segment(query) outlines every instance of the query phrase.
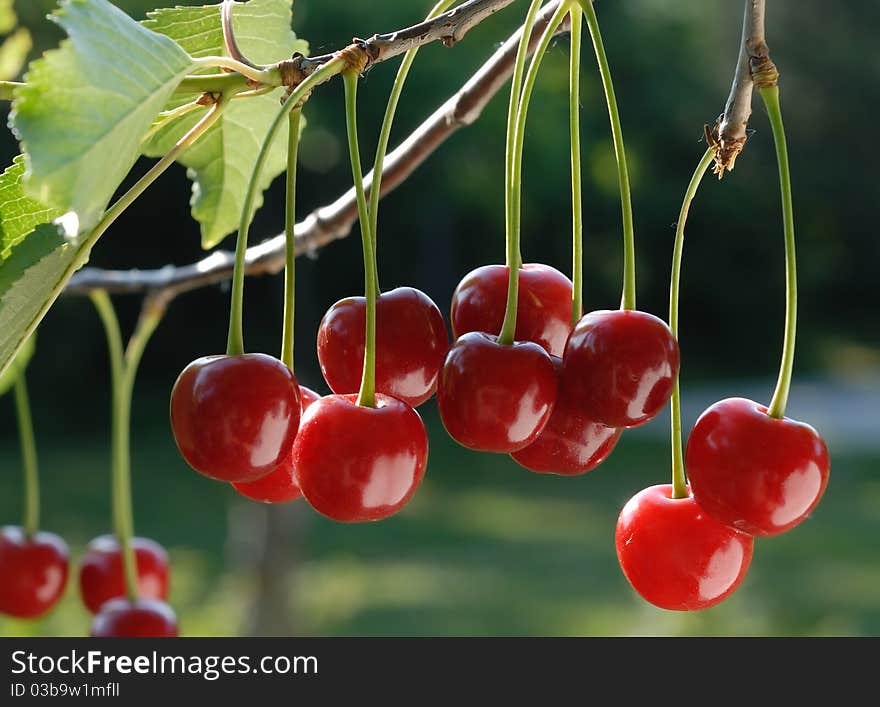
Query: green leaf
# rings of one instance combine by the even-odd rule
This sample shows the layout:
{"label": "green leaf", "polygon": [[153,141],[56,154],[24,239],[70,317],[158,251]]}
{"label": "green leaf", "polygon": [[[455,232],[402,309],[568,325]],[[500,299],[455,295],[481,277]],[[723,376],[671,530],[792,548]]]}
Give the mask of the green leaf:
{"label": "green leaf", "polygon": [[48,223],[62,214],[60,210],[48,208],[25,195],[21,186],[21,181],[24,174],[24,158],[20,155],[15,157],[13,163],[0,177],[0,265],[10,256],[13,248],[40,224]]}
{"label": "green leaf", "polygon": [[75,240],[66,237],[61,226],[54,222],[61,210],[49,208],[25,195],[22,185],[24,170],[23,157],[19,156],[0,177],[0,376],[8,367],[16,365],[13,361],[19,351],[24,349],[39,321],[60,292],[63,285],[84,257],[83,239]]}
{"label": "green leaf", "polygon": [[0,396],[7,392],[14,384],[19,376],[23,374],[33,355],[35,350],[36,333],[27,339],[21,350],[6,370],[0,377]]}
{"label": "green leaf", "polygon": [[24,345],[76,266],[81,250],[76,243],[65,238],[59,227],[53,224],[41,224],[15,248],[10,256],[0,266],[0,373],[2,373],[16,354]]}
{"label": "green leaf", "polygon": [[84,230],[97,223],[111,197],[140,154],[141,140],[183,77],[195,67],[192,58],[170,38],[149,31],[106,0],[64,0],[52,18],[68,33],[69,39],[31,64],[23,87],[17,89],[11,119],[25,151],[27,171],[25,186],[27,194],[43,203],[63,211],[75,211]]}
{"label": "green leaf", "polygon": [[[284,89],[279,89],[264,96],[234,100],[214,127],[179,159],[193,181],[192,214],[201,226],[203,248],[211,248],[237,228],[249,179],[263,139],[278,108]],[[236,4],[233,14],[233,27],[241,51],[254,63],[268,64],[290,57],[294,52],[307,53],[308,43],[297,39],[291,28],[291,0],[252,0],[245,4]],[[198,7],[181,7],[150,12],[144,25],[175,40],[191,55],[197,57],[225,53],[219,5]],[[163,155],[204,113],[205,109],[199,109],[160,125],[143,148],[147,156]],[[262,193],[286,167],[287,135],[282,132],[274,142],[261,177],[255,208],[262,206]],[[192,100],[195,96],[177,96],[165,108],[170,109]]]}

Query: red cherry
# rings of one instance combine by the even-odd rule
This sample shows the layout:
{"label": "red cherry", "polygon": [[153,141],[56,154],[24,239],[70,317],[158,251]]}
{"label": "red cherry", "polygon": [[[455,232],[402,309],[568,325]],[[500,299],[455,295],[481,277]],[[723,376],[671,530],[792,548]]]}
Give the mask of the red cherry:
{"label": "red cherry", "polygon": [[408,502],[421,482],[427,465],[428,441],[424,425],[418,413],[406,403],[387,395],[377,394],[375,408],[358,406],[356,394],[326,396],[312,405],[305,414],[293,450],[293,458],[299,484],[306,501],[321,514],[341,522],[356,522],[381,520],[395,513]]}
{"label": "red cherry", "polygon": [[[572,282],[555,268],[542,264],[524,264],[519,271],[518,311],[515,337],[516,341],[529,341],[539,344],[552,355],[561,356],[571,329],[572,307]],[[458,338],[471,331],[500,334],[506,309],[509,274],[509,267],[497,264],[480,267],[467,274],[458,285],[452,297],[451,318],[454,338]]]}
{"label": "red cherry", "polygon": [[35,618],[45,613],[57,603],[63,593],[68,575],[69,551],[65,541],[55,534],[41,531],[27,538],[23,529],[17,526],[0,527],[0,613],[20,618]]}
{"label": "red cherry", "polygon": [[[600,464],[611,454],[620,437],[623,430],[607,427],[586,417],[576,405],[572,405],[560,389],[560,393],[547,424],[533,443],[511,455],[515,461],[525,468],[538,473],[550,473],[562,475],[579,475],[591,470]],[[561,374],[562,360],[555,356],[551,356],[558,376]]]}
{"label": "red cherry", "polygon": [[679,367],[680,357],[678,343],[666,323],[653,315],[633,310],[602,310],[589,313],[582,317],[571,334],[563,358],[562,387],[588,417],[609,427],[622,428],[635,427],[653,418],[668,402]]}
{"label": "red cherry", "polygon": [[91,637],[151,637],[158,638],[178,636],[178,628],[176,615],[169,605],[160,600],[140,598],[133,602],[126,598],[116,598],[105,603],[93,618],[90,631]]}
{"label": "red cherry", "polygon": [[[448,347],[448,336],[442,315],[433,301],[417,289],[402,287],[378,295],[376,307],[376,391],[399,399],[414,407],[428,400],[436,389],[438,372]],[[336,302],[324,316],[319,327],[317,342],[317,352],[322,372],[330,388],[337,394],[357,393],[360,388],[363,370],[365,342],[365,297],[352,297]]]}
{"label": "red cherry", "polygon": [[[80,563],[79,578],[80,594],[83,602],[90,612],[97,613],[103,604],[111,599],[125,596],[126,592],[121,546],[114,535],[103,535],[91,540]],[[146,538],[134,537],[132,541],[135,553],[138,579],[138,595],[144,598],[166,599],[168,595],[169,571],[168,556],[163,547],[154,541]]]}
{"label": "red cherry", "polygon": [[[250,499],[265,503],[285,503],[302,497],[302,492],[296,480],[295,469],[293,463],[293,452],[291,446],[291,451],[280,465],[273,471],[255,481],[236,483],[231,484],[240,494]],[[299,386],[302,414],[313,403],[322,397],[307,387]]]}
{"label": "red cherry", "polygon": [[211,356],[199,358],[188,365],[175,382],[171,397],[171,423],[176,443],[188,464],[199,473],[214,479],[233,482],[254,480],[274,470],[288,455],[299,425],[300,403],[297,382],[290,370],[279,360],[264,354],[246,354],[238,356]]}
{"label": "red cherry", "polygon": [[707,512],[720,521],[752,535],[762,536],[775,535],[790,529],[806,518],[819,502],[828,483],[830,464],[827,446],[813,427],[789,418],[777,419],[769,416],[765,407],[744,398],[731,398],[715,403],[701,415],[689,437],[686,453],[688,476],[696,499]]}
{"label": "red cherry", "polygon": [[552,360],[544,349],[532,342],[516,342],[509,346],[498,343],[498,337],[487,333],[471,332],[460,337],[450,349],[442,369],[438,389],[438,402],[441,419],[449,435],[462,445],[474,450],[507,453],[519,450],[534,442],[549,420],[557,395],[557,378]]}
{"label": "red cherry", "polygon": [[616,528],[615,541],[618,560],[629,583],[647,601],[661,608],[676,610],[698,610],[714,606],[729,596],[741,583],[751,562],[754,541],[751,537],[717,521],[701,508],[690,493],[686,499],[672,499],[672,485],[666,484],[646,488],[630,499],[621,511]]}

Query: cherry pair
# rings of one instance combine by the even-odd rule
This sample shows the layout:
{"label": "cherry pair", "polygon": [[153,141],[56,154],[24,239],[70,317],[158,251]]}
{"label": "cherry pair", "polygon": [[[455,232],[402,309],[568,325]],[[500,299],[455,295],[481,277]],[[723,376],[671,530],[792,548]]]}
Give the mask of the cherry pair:
{"label": "cherry pair", "polygon": [[[168,578],[167,554],[156,542],[141,538],[134,539],[138,573],[138,588],[142,598],[132,602],[125,598],[122,557],[118,542],[111,536],[101,536],[90,543],[81,564],[79,578],[81,596],[86,607],[95,615],[91,632],[93,636],[177,636],[176,620],[172,610],[160,600],[167,598]],[[67,544],[56,534],[40,531],[28,539],[21,527],[7,526],[0,530],[0,612],[19,618],[34,619],[44,614],[57,604],[65,589],[69,568],[69,552]]]}
{"label": "cherry pair", "polygon": [[629,582],[645,599],[662,608],[684,610],[712,607],[730,595],[743,580],[752,556],[754,536],[772,536],[789,530],[804,520],[818,504],[828,483],[830,467],[826,444],[811,426],[788,418],[777,419],[768,415],[765,407],[740,397],[716,402],[701,415],[689,437],[686,456],[690,485],[687,498],[673,499],[671,485],[650,487],[633,497],[621,511],[616,531],[616,550],[622,568]]}
{"label": "cherry pair", "polygon": [[665,323],[649,314],[628,310],[591,312],[580,319],[571,331],[572,286],[568,278],[549,266],[529,263],[520,269],[515,346],[502,347],[490,333],[500,331],[506,303],[508,268],[500,265],[481,267],[463,278],[452,298],[452,328],[458,339],[450,350],[442,372],[438,402],[445,427],[456,440],[470,448],[487,451],[512,452],[515,460],[533,470],[569,474],[585,472],[605,459],[619,437],[620,428],[636,426],[654,417],[668,400],[679,363],[678,345]]}
{"label": "cherry pair", "polygon": [[90,635],[97,637],[172,637],[178,635],[177,621],[173,611],[164,601],[168,597],[169,567],[167,553],[158,543],[146,538],[134,537],[132,541],[136,564],[138,598],[132,601],[126,595],[122,550],[116,537],[104,534],[91,541],[81,562],[79,576],[80,595],[85,606],[94,615]]}
{"label": "cherry pair", "polygon": [[54,533],[39,531],[28,537],[21,526],[5,526],[0,529],[0,612],[18,618],[33,619],[44,614],[57,604],[65,590],[69,569],[69,550],[65,541]]}
{"label": "cherry pair", "polygon": [[303,495],[316,510],[336,520],[351,522],[382,519],[398,511],[411,497],[424,475],[427,458],[427,436],[420,418],[410,406],[390,396],[378,394],[375,408],[356,404],[356,395],[333,395],[322,398],[309,389],[297,386],[292,373],[278,360],[260,353],[240,356],[207,357],[191,363],[179,377],[172,392],[171,419],[177,445],[192,468],[209,477],[232,482],[241,494],[266,502],[283,502]]}

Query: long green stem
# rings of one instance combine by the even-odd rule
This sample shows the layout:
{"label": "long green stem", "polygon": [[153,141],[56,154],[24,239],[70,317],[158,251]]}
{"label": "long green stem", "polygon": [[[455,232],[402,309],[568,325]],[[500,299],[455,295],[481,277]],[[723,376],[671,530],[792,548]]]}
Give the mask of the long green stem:
{"label": "long green stem", "polygon": [[301,109],[297,108],[290,112],[289,121],[288,150],[285,221],[285,257],[283,334],[281,360],[292,372],[294,368],[294,331],[295,309],[295,275],[296,259],[295,236],[296,212],[296,188],[298,153],[301,119]]}
{"label": "long green stem", "polygon": [[24,479],[24,507],[23,526],[26,537],[30,538],[36,533],[39,527],[40,500],[38,466],[33,424],[25,378],[25,371],[21,370],[14,384],[14,395],[23,461]]}
{"label": "long green stem", "polygon": [[[385,158],[389,144],[391,131],[396,111],[406,80],[420,47],[415,47],[406,52],[398,70],[388,101],[381,128],[375,156],[371,186],[369,206],[370,219],[370,231],[373,242],[373,250],[377,251],[378,214],[381,191],[381,184]],[[453,4],[456,0],[441,0],[431,10],[425,20],[430,20],[442,13]],[[380,287],[377,281],[376,288],[378,293]]]}
{"label": "long green stem", "polygon": [[635,242],[631,194],[626,157],[621,123],[609,65],[602,40],[592,0],[578,0],[584,12],[598,63],[607,105],[617,165],[622,214],[624,249],[624,272],[621,308],[628,310],[636,309]]}
{"label": "long green stem", "polygon": [[365,279],[366,311],[365,352],[362,380],[357,404],[368,407],[375,407],[376,319],[376,302],[378,294],[376,268],[376,260],[370,228],[370,215],[364,190],[357,129],[357,95],[358,73],[349,69],[344,73],[346,121],[348,144],[352,168],[352,174],[356,191],[364,261]]}
{"label": "long green stem", "polygon": [[132,543],[134,533],[130,478],[129,437],[128,407],[125,403],[125,367],[123,345],[118,321],[109,295],[104,290],[96,290],[89,295],[103,323],[107,339],[111,370],[112,390],[112,510],[114,531],[122,551],[124,575],[127,596],[132,602],[138,598],[136,560]]}
{"label": "long green stem", "polygon": [[797,274],[795,234],[791,183],[787,145],[781,111],[778,86],[759,88],[759,92],[767,110],[774,138],[779,173],[785,244],[786,286],[785,330],[781,364],[777,384],[768,409],[768,415],[781,419],[784,415],[789,395],[793,372],[797,323]]}
{"label": "long green stem", "polygon": [[[514,344],[515,337],[518,297],[518,275],[521,264],[520,245],[522,161],[525,133],[525,129],[530,101],[544,55],[555,34],[556,29],[569,11],[569,2],[561,2],[541,37],[525,76],[513,126],[513,134],[508,136],[508,155],[510,171],[510,181],[508,185],[508,208],[507,231],[508,265],[509,272],[507,305],[504,319],[499,337],[499,343],[506,345]],[[530,37],[532,28],[527,22],[523,32]],[[527,49],[527,44],[519,47]]]}
{"label": "long green stem", "polygon": [[582,30],[582,11],[576,3],[571,3],[571,45],[569,83],[572,205],[572,276],[573,288],[571,325],[575,326],[583,314],[583,220],[580,115],[580,77]]}
{"label": "long green stem", "polygon": [[208,56],[194,59],[195,65],[199,68],[219,68],[228,69],[258,83],[264,84],[281,85],[281,79],[280,70],[276,67],[270,67],[266,69],[255,68],[234,58],[222,56]]}
{"label": "long green stem", "polygon": [[262,169],[278,129],[289,112],[308,96],[314,87],[341,72],[346,63],[345,58],[338,56],[323,65],[300,84],[285,100],[270,126],[263,141],[251,174],[243,205],[237,239],[232,284],[227,355],[240,355],[244,353],[243,327],[243,297],[248,234],[254,211],[253,206]]}
{"label": "long green stem", "polygon": [[[506,262],[507,268],[519,267],[521,260],[519,245],[511,242],[514,231],[515,209],[512,202],[514,189],[513,180],[513,160],[514,156],[513,143],[516,132],[516,117],[519,104],[528,51],[535,22],[542,0],[533,0],[528,10],[523,26],[513,70],[508,112],[505,156]],[[518,291],[518,277],[508,276],[514,281]]]}
{"label": "long green stem", "polygon": [[111,365],[112,396],[112,505],[114,532],[121,547],[126,591],[129,600],[134,601],[138,595],[138,583],[136,557],[132,542],[134,532],[130,462],[130,425],[132,393],[139,364],[148,341],[160,322],[163,314],[163,309],[156,307],[145,308],[128,343],[128,347],[124,351],[119,324],[110,298],[105,290],[96,290],[90,296],[105,328]]}
{"label": "long green stem", "polygon": [[[78,269],[88,257],[92,247],[100,237],[131,204],[166,170],[170,167],[185,150],[195,142],[216,123],[228,103],[228,98],[224,97],[212,107],[159,161],[110,207],[98,223],[88,235],[83,245],[83,256],[70,266],[71,273]],[[63,282],[67,280],[66,273]]]}
{"label": "long green stem", "polygon": [[[670,286],[669,313],[669,325],[674,337],[678,337],[680,280],[684,241],[684,230],[690,207],[700,183],[708,168],[714,160],[714,151],[710,147],[702,157],[688,185],[680,211],[676,228]],[[671,434],[673,499],[687,498],[686,480],[682,442],[681,402],[679,376],[675,378],[671,399]]]}

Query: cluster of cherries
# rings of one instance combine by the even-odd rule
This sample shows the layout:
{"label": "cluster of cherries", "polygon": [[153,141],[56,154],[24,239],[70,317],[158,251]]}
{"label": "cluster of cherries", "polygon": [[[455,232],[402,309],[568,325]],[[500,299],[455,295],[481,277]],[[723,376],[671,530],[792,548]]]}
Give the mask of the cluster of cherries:
{"label": "cluster of cherries", "polygon": [[[414,408],[437,393],[440,416],[448,433],[465,448],[507,454],[530,471],[573,476],[592,470],[609,456],[623,431],[651,420],[668,402],[679,368],[679,347],[666,322],[643,312],[625,309],[587,313],[571,328],[572,285],[568,278],[549,266],[529,263],[520,269],[515,343],[506,345],[498,341],[506,306],[509,269],[501,264],[481,267],[464,277],[453,295],[451,317],[456,340],[449,348],[443,316],[424,293],[406,286],[379,295],[377,302],[375,406],[357,404],[365,346],[365,299],[355,296],[334,304],[320,323],[317,349],[322,372],[334,394],[322,397],[302,386],[279,360],[263,354],[201,358],[185,368],[172,392],[171,417],[176,442],[189,464],[206,476],[228,482],[247,497],[272,504],[302,497],[319,512],[341,522],[375,521],[392,515],[412,497],[424,474],[428,447],[424,426]],[[794,527],[815,508],[827,484],[829,465],[827,449],[813,427],[785,418],[773,419],[765,408],[744,399],[728,399],[711,406],[698,420],[687,445],[688,498],[674,499],[669,485],[646,488],[627,503],[620,515],[616,535],[617,554],[627,579],[646,600],[666,609],[699,609],[715,605],[739,585],[752,557],[753,536],[773,535]]]}
{"label": "cluster of cherries", "polygon": [[588,313],[570,332],[572,284],[563,274],[546,265],[526,265],[520,270],[519,309],[515,343],[506,346],[497,340],[506,305],[509,270],[505,265],[481,267],[464,278],[452,298],[452,326],[457,339],[450,349],[445,324],[438,307],[423,293],[407,286],[380,294],[376,303],[376,406],[357,404],[365,351],[365,298],[353,297],[336,302],[325,315],[318,330],[317,350],[322,372],[334,394],[324,397],[298,385],[292,372],[277,359],[263,354],[204,357],[186,367],[175,384],[170,404],[174,436],[186,462],[205,476],[232,483],[246,497],[273,504],[302,497],[319,512],[335,520],[350,522],[378,520],[397,512],[412,496],[424,475],[428,445],[424,425],[414,409],[437,392],[441,419],[451,437],[473,450],[510,453],[517,462],[534,471],[572,475],[591,470],[608,456],[624,428],[638,425],[653,417],[668,401],[679,360],[678,347],[666,324],[652,315],[626,310]]}
{"label": "cluster of cherries", "polygon": [[[167,554],[161,545],[150,539],[135,537],[133,541],[137,570],[138,598],[134,600],[127,598],[121,546],[113,535],[103,535],[91,540],[80,563],[79,580],[80,596],[84,605],[93,615],[91,635],[97,637],[177,636],[177,620],[173,611],[166,603],[169,585],[169,563]],[[42,616],[58,603],[66,587],[69,569],[69,551],[64,539],[53,533],[40,531],[29,537],[20,526],[5,526],[0,532],[0,612],[17,618],[32,619]]]}

